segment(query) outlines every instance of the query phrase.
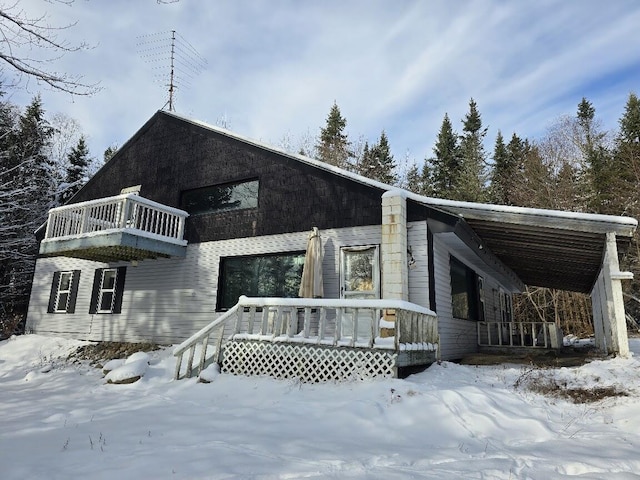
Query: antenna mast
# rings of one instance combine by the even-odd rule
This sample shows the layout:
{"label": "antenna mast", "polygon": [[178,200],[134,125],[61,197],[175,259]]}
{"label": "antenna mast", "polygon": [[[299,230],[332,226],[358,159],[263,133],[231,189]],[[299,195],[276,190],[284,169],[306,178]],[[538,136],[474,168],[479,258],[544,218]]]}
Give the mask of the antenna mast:
{"label": "antenna mast", "polygon": [[[137,49],[139,54],[147,64],[153,64],[154,76],[156,81],[164,88],[168,87],[168,101],[163,105],[163,109],[168,108],[169,111],[175,111],[176,92],[182,91],[191,86],[191,80],[206,67],[207,62],[190,43],[174,30],[138,37]],[[167,62],[169,67],[167,76]]]}
{"label": "antenna mast", "polygon": [[174,111],[173,104],[174,80],[174,70],[175,48],[175,30],[172,30],[171,46],[170,67],[170,71],[169,94],[169,111]]}

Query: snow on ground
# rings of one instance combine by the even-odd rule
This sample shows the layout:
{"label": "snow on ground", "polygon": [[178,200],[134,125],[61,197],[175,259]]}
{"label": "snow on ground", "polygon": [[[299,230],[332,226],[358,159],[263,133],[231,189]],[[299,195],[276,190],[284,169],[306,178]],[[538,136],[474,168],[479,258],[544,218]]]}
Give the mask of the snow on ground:
{"label": "snow on ground", "polygon": [[[593,362],[578,368],[549,369],[538,373],[523,365],[470,367],[445,362],[403,380],[382,380],[336,384],[301,384],[296,381],[237,377],[215,373],[211,384],[196,383],[195,379],[173,381],[172,375],[175,364],[170,349],[152,353],[143,378],[129,385],[106,384],[101,370],[85,364],[71,364],[62,360],[82,342],[27,334],[0,342],[0,477],[4,479],[138,479],[305,478],[550,479],[572,477],[583,479],[640,479],[640,339],[631,339],[634,357]],[[628,396],[609,397],[596,403],[576,404],[564,399],[541,395],[521,387],[527,378],[542,381],[544,377],[563,385],[587,388],[608,386],[627,392]]]}

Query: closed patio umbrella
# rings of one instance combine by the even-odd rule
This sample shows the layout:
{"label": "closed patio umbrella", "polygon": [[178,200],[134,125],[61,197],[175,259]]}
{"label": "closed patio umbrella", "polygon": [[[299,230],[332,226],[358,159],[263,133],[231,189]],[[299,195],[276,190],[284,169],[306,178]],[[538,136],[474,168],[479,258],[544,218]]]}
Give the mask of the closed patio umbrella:
{"label": "closed patio umbrella", "polygon": [[313,231],[309,234],[299,293],[299,297],[308,298],[316,298],[323,297],[322,260],[323,255],[321,238],[317,227],[313,227]]}

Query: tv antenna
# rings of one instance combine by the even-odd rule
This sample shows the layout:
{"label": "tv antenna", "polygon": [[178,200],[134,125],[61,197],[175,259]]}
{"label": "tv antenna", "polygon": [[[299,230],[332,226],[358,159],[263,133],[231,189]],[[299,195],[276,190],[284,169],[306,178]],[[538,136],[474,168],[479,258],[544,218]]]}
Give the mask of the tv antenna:
{"label": "tv antenna", "polygon": [[169,111],[175,111],[175,98],[176,90],[185,89],[191,86],[191,81],[206,68],[207,62],[188,41],[174,30],[167,32],[156,33],[138,37],[137,49],[139,54],[145,62],[152,65],[155,80],[164,88],[168,88],[168,99],[162,109],[168,108]]}

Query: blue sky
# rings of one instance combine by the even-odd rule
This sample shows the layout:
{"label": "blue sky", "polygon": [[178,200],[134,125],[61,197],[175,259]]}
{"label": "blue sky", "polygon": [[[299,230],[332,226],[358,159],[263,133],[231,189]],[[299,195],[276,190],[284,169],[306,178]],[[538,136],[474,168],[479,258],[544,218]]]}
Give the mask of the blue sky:
{"label": "blue sky", "polygon": [[101,90],[91,97],[75,97],[51,91],[32,82],[11,91],[11,100],[25,106],[34,94],[40,92],[48,113],[63,112],[80,122],[95,157],[111,144],[122,145],[155,111],[166,105],[168,94],[158,74],[168,76],[169,62],[148,63],[141,52],[155,39],[168,50],[171,29],[176,31],[183,46],[190,43],[207,62],[202,71],[180,86],[188,69],[179,72],[175,101],[176,113],[214,124],[224,121],[233,132],[279,146],[287,136],[295,148],[302,139],[317,135],[334,101],[340,106],[351,139],[376,140],[384,128],[397,161],[408,155],[419,163],[430,154],[445,112],[459,131],[471,97],[475,98],[487,130],[490,150],[499,128],[507,138],[514,132],[525,138],[539,138],[559,115],[573,114],[583,95],[593,103],[605,129],[615,129],[630,91],[640,94],[640,3],[635,0],[551,0],[365,1],[224,0],[210,1],[183,0],[163,5],[154,0],[76,0],[71,6],[37,0],[21,0],[20,6],[38,15],[48,11],[50,24],[78,23],[58,35],[72,44],[86,42],[91,48],[69,54],[54,62],[56,70],[82,75],[85,82],[100,82]]}

